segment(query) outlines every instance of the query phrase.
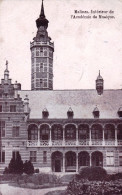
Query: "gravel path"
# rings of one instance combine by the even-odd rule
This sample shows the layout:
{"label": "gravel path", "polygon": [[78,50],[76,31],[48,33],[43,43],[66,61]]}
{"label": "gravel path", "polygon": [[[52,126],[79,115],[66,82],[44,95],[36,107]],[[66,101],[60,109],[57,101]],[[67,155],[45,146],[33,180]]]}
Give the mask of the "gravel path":
{"label": "gravel path", "polygon": [[7,184],[0,184],[0,191],[2,194],[3,195],[44,195],[48,192],[50,191],[61,190],[65,190],[66,188],[65,186],[52,188],[42,189],[32,189],[22,188],[10,186]]}

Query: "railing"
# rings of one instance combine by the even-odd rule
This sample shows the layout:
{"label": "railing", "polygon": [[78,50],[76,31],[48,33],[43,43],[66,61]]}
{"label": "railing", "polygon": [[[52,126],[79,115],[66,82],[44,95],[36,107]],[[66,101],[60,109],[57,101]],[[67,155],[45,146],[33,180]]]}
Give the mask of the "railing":
{"label": "railing", "polygon": [[43,147],[56,146],[60,147],[65,146],[65,147],[70,146],[122,146],[122,140],[103,140],[105,141],[101,140],[77,140],[79,141],[73,140],[51,140],[53,141],[47,140],[28,140],[27,143],[27,147]]}
{"label": "railing", "polygon": [[105,145],[110,146],[114,146],[115,144],[115,140],[105,140]]}
{"label": "railing", "polygon": [[65,146],[75,146],[76,144],[76,140],[65,140]]}
{"label": "railing", "polygon": [[78,145],[83,145],[81,146],[86,145],[84,146],[89,145],[89,140],[78,140]]}
{"label": "railing", "polygon": [[52,47],[54,47],[54,43],[48,42],[44,42],[40,41],[42,42],[31,42],[30,45],[31,47],[37,45],[48,45]]}
{"label": "railing", "polygon": [[52,146],[60,146],[64,145],[63,142],[63,140],[52,140]]}

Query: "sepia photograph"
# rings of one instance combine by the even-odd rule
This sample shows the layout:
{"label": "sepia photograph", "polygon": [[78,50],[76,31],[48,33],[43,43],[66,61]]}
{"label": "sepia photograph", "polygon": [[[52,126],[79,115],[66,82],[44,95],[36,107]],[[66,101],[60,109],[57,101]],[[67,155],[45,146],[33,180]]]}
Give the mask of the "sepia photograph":
{"label": "sepia photograph", "polygon": [[122,0],[48,0],[0,0],[0,195],[81,195],[122,195]]}

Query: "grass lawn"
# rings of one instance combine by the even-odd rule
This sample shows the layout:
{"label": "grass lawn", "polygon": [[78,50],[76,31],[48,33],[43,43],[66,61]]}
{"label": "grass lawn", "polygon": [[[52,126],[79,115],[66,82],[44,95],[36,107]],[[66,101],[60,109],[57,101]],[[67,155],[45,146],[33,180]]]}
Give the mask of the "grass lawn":
{"label": "grass lawn", "polygon": [[66,195],[64,190],[58,190],[50,192],[49,192],[44,195]]}

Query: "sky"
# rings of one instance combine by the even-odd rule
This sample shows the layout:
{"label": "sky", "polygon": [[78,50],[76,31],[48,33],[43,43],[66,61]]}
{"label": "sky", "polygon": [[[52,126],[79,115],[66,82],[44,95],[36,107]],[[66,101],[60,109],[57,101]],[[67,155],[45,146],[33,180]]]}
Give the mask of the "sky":
{"label": "sky", "polygon": [[[44,6],[46,18],[49,20],[48,33],[54,43],[55,48],[54,55],[53,71],[54,75],[54,89],[95,89],[95,81],[98,75],[99,69],[104,80],[104,85],[105,89],[118,89],[122,88],[122,0],[60,0],[44,0]],[[39,17],[41,6],[41,0],[0,0],[0,78],[3,78],[3,74],[5,67],[5,61],[8,60],[9,64],[10,77],[13,83],[17,80],[22,86],[23,90],[31,90],[31,61],[30,44],[37,31],[35,20]],[[93,15],[90,10],[107,11],[109,12],[101,15],[113,17],[109,18],[99,19],[99,14],[94,14],[98,17],[93,19]],[[73,15],[78,16],[91,16],[91,19],[85,18],[72,18]],[[74,9],[83,12],[85,11],[89,13],[80,13],[74,14]],[[110,10],[114,11],[111,14]]]}

